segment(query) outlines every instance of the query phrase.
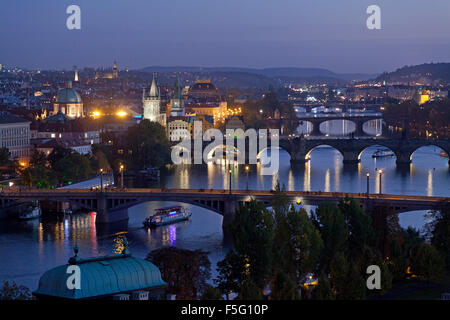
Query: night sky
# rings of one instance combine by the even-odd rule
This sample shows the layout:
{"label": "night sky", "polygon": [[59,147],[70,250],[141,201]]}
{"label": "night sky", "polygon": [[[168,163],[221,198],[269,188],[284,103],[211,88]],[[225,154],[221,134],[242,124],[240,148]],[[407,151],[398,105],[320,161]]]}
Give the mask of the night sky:
{"label": "night sky", "polygon": [[[402,66],[430,62],[450,62],[450,1],[446,0],[272,0],[42,0],[0,0],[0,63],[10,66],[47,69],[70,69],[74,65],[85,67],[111,66],[114,60],[118,61],[119,68],[140,68],[148,66],[225,66],[262,68],[267,67],[320,67],[343,73],[375,73],[392,70]],[[368,30],[366,26],[366,8],[373,4],[380,5],[382,12],[382,30]],[[74,3],[81,7],[81,30],[67,30],[66,25],[66,7]]]}

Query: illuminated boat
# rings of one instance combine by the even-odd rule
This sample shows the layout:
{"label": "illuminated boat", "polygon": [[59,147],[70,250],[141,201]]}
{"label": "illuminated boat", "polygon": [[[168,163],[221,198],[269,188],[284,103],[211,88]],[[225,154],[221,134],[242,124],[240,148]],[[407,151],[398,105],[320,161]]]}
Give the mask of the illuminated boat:
{"label": "illuminated boat", "polygon": [[392,151],[388,150],[378,149],[377,152],[376,150],[372,156],[373,158],[390,157],[394,156],[394,153]]}
{"label": "illuminated boat", "polygon": [[19,215],[19,219],[24,220],[29,220],[33,219],[38,218],[41,216],[42,212],[40,207],[38,206],[30,206],[27,210]]}
{"label": "illuminated boat", "polygon": [[145,219],[143,222],[144,226],[149,228],[156,227],[164,225],[176,223],[182,221],[187,220],[191,217],[191,213],[187,211],[184,207],[180,206],[175,206],[171,207],[168,207],[156,209],[154,215]]}

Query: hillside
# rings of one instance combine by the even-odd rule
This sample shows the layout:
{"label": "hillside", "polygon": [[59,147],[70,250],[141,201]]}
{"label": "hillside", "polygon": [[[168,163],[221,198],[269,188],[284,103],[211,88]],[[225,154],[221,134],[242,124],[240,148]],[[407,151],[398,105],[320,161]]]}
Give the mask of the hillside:
{"label": "hillside", "polygon": [[396,70],[396,71],[388,73],[384,73],[375,80],[381,81],[394,82],[434,82],[438,81],[443,82],[450,83],[450,63],[429,63],[413,66],[405,66]]}

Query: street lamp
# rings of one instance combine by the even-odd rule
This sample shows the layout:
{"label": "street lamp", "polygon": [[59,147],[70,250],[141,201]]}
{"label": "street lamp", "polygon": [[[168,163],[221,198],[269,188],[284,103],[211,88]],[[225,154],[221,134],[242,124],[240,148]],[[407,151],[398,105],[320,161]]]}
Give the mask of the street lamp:
{"label": "street lamp", "polygon": [[379,194],[382,194],[382,171],[381,169],[378,171],[379,175]]}
{"label": "street lamp", "polygon": [[124,187],[124,180],[123,176],[124,166],[123,164],[120,164],[121,180],[121,189],[125,188]]}
{"label": "street lamp", "polygon": [[249,170],[249,166],[247,166],[245,167],[246,173],[246,188],[247,192],[249,190],[248,188],[248,184]]}
{"label": "street lamp", "polygon": [[369,184],[370,178],[370,173],[367,173],[367,193],[366,191],[367,195],[367,198],[371,197],[370,196]]}
{"label": "street lamp", "polygon": [[103,170],[101,167],[100,172],[101,187],[101,192],[103,192]]}
{"label": "street lamp", "polygon": [[233,170],[229,169],[229,193],[231,196],[232,192],[232,180],[231,182],[232,176],[232,171]]}

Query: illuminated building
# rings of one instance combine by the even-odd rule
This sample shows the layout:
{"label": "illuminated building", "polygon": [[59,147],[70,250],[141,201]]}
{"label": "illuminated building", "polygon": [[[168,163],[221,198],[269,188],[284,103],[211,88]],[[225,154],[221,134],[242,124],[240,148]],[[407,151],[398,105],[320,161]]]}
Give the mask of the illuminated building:
{"label": "illuminated building", "polygon": [[74,82],[79,82],[78,71],[76,67],[75,66],[74,75]]}
{"label": "illuminated building", "polygon": [[190,135],[189,128],[188,118],[183,116],[176,116],[174,117],[169,117],[167,121],[167,134],[170,141],[179,141],[189,136]]}
{"label": "illuminated building", "polygon": [[59,90],[56,101],[54,107],[53,114],[55,115],[61,113],[72,119],[75,118],[83,117],[83,105],[81,97],[76,90],[72,89],[72,84],[70,81],[66,83],[66,87],[60,90]]}
{"label": "illuminated building", "polygon": [[153,75],[153,80],[148,94],[147,96],[144,88],[143,95],[143,119],[147,119],[151,121],[157,122],[164,126],[166,125],[166,115],[163,113],[161,113],[161,98],[159,90],[155,79],[155,75]]}
{"label": "illuminated building", "polygon": [[110,73],[105,73],[101,74],[97,73],[96,72],[95,79],[117,79],[118,77],[118,71],[117,64],[118,63],[114,62],[112,72]]}
{"label": "illuminated building", "polygon": [[416,102],[420,105],[424,104],[430,100],[430,92],[427,90],[422,90],[422,88],[420,88],[415,98]]}
{"label": "illuminated building", "polygon": [[7,148],[11,155],[11,159],[17,159],[21,162],[28,163],[30,154],[30,121],[20,118],[8,112],[0,112],[0,147]]}
{"label": "illuminated building", "polygon": [[[188,124],[188,129],[190,133],[192,138],[197,137],[203,137],[205,133],[208,129],[214,128],[214,119],[212,116],[198,115],[187,116]],[[201,126],[196,126],[193,124],[197,121],[201,122]],[[209,137],[205,137],[206,139],[211,138]]]}
{"label": "illuminated building", "polygon": [[218,93],[218,89],[208,80],[197,80],[195,84],[189,88],[188,95],[188,99],[186,105],[186,114],[192,114],[201,115],[214,117],[216,119],[223,118],[227,118],[227,102],[222,100]]}

